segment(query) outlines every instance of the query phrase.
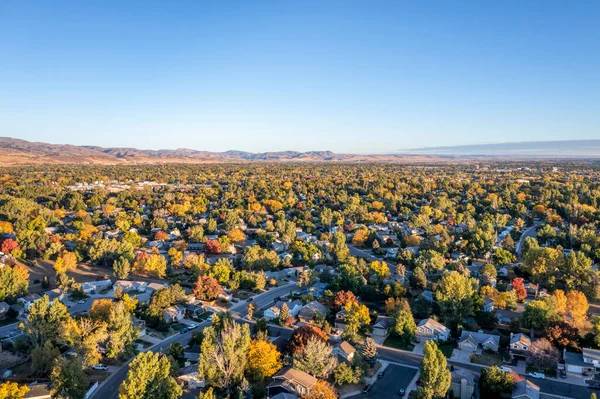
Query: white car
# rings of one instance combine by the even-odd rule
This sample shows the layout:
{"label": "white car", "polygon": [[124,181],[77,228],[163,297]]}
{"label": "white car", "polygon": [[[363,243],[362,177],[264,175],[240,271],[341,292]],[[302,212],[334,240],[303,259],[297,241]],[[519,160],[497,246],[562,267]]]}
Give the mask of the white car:
{"label": "white car", "polygon": [[198,325],[194,323],[193,323],[189,325],[188,326],[188,330],[192,330],[196,328],[197,328]]}
{"label": "white car", "polygon": [[107,371],[109,367],[106,365],[100,364],[98,364],[91,367],[95,370]]}
{"label": "white car", "polygon": [[86,302],[86,300],[84,299],[82,299],[76,302],[79,304],[85,304]]}
{"label": "white car", "polygon": [[510,368],[505,366],[499,366],[498,369],[504,372],[510,373],[514,371]]}
{"label": "white car", "polygon": [[544,373],[536,372],[531,372],[527,374],[532,378],[541,379],[545,379],[545,375]]}

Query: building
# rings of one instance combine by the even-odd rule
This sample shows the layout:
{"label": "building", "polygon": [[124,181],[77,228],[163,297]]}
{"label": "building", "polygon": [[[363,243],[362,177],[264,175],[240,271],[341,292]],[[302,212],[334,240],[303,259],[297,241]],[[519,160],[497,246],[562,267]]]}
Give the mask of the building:
{"label": "building", "polygon": [[24,395],[23,399],[51,399],[51,392],[50,387],[48,383],[34,383],[29,385],[28,384],[29,391]]}
{"label": "building", "polygon": [[112,286],[112,284],[111,280],[106,280],[90,282],[86,282],[82,283],[82,290],[88,295],[97,293]]}
{"label": "building", "polygon": [[[600,369],[600,350],[586,348],[582,348],[582,354],[570,352],[563,350],[563,355],[564,369],[568,372],[587,375],[594,373],[596,370]],[[562,368],[560,364],[558,368]]]}
{"label": "building", "polygon": [[346,327],[345,319],[346,315],[346,313],[345,309],[341,309],[340,311],[336,313],[334,323],[334,327],[337,329],[344,331]]}
{"label": "building", "polygon": [[198,375],[198,364],[192,364],[192,365],[179,369],[179,376],[175,377],[176,381],[186,387],[192,390],[200,388],[204,388],[205,384],[205,380]]}
{"label": "building", "polygon": [[482,309],[485,312],[493,312],[494,310],[494,301],[490,298],[486,296],[487,297],[484,297]]}
{"label": "building", "polygon": [[288,306],[289,312],[291,317],[296,317],[299,313],[302,308],[302,303],[299,299],[294,301],[287,302],[281,301],[276,302],[274,305],[264,311],[264,317],[268,320],[278,319],[280,314],[281,307],[284,303]]}
{"label": "building", "polygon": [[326,315],[329,309],[317,301],[310,302],[300,309],[298,316],[299,319],[304,322],[308,322],[312,321],[315,317],[317,313],[322,315]]}
{"label": "building", "polygon": [[267,386],[268,397],[276,395],[280,393],[296,394],[300,395],[308,393],[318,380],[314,377],[302,371],[289,367],[285,367],[272,376],[273,381]]}
{"label": "building", "polygon": [[451,379],[451,384],[450,389],[453,393],[454,398],[461,399],[469,399],[473,396],[475,385],[475,376],[471,373],[466,370],[462,369],[458,369],[452,372]]}
{"label": "building", "polygon": [[11,307],[5,302],[0,302],[0,320],[4,320],[7,316],[8,313]]}
{"label": "building", "polygon": [[382,315],[378,316],[374,325],[373,326],[373,331],[372,335],[375,337],[386,337],[389,333],[389,327],[391,323],[391,318],[387,316],[380,316]]}
{"label": "building", "polygon": [[526,360],[529,355],[531,346],[531,341],[529,337],[521,333],[515,334],[511,333],[509,347],[510,354],[512,359],[522,360]]}
{"label": "building", "polygon": [[351,344],[346,341],[342,341],[342,342],[336,345],[335,346],[332,351],[332,354],[336,355],[343,360],[350,362],[353,360],[356,350]]}
{"label": "building", "polygon": [[17,299],[17,303],[19,303],[27,313],[30,307],[33,303],[41,298],[37,293],[32,293],[34,294],[29,294],[23,297]]}
{"label": "building", "polygon": [[116,290],[119,285],[124,293],[133,292],[145,292],[148,284],[142,281],[135,281],[117,280],[113,285],[113,289]]}
{"label": "building", "polygon": [[511,397],[513,399],[539,399],[540,395],[540,388],[528,380],[524,379],[516,384]]}
{"label": "building", "polygon": [[186,309],[184,306],[179,305],[175,305],[167,308],[163,310],[163,316],[164,320],[168,323],[177,322],[181,320],[185,317],[185,313]]}
{"label": "building", "polygon": [[466,350],[475,351],[479,349],[485,350],[489,350],[495,352],[499,352],[500,338],[498,335],[488,334],[481,332],[474,332],[463,330],[460,338],[458,344],[459,349]]}
{"label": "building", "polygon": [[447,341],[450,335],[450,331],[447,327],[435,320],[429,318],[423,320],[418,324],[416,334],[421,339],[428,340],[432,339],[436,341]]}

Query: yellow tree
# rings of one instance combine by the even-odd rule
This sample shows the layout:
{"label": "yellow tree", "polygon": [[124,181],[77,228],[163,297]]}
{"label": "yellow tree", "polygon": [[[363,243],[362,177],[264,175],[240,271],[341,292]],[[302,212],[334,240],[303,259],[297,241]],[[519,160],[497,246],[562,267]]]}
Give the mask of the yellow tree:
{"label": "yellow tree", "polygon": [[262,339],[255,339],[251,341],[248,357],[247,373],[251,380],[258,382],[260,382],[276,373],[282,366],[280,359],[280,354],[275,345]]}
{"label": "yellow tree", "polygon": [[358,304],[357,302],[347,302],[343,309],[346,311],[345,321],[346,325],[346,332],[350,335],[356,334],[361,327],[370,323],[370,319],[369,310],[365,305]]}
{"label": "yellow tree", "polygon": [[371,270],[376,276],[379,281],[381,281],[386,278],[390,277],[390,272],[389,267],[385,262],[376,260],[370,263],[369,267]]}
{"label": "yellow tree", "polygon": [[319,380],[311,389],[309,393],[304,394],[300,397],[303,399],[337,399],[338,395],[336,391],[332,385],[325,381]]}
{"label": "yellow tree", "polygon": [[566,299],[567,300],[566,305],[567,315],[571,318],[573,326],[579,329],[584,328],[587,318],[586,314],[589,308],[589,305],[587,299],[583,293],[578,291],[572,291],[567,294]]}
{"label": "yellow tree", "polygon": [[245,236],[244,232],[238,228],[235,228],[228,233],[227,236],[231,242],[239,242],[244,241],[246,237]]}
{"label": "yellow tree", "polygon": [[27,386],[23,385],[23,386],[18,385],[17,383],[8,381],[0,384],[0,399],[19,399],[24,398],[25,394],[30,390]]}

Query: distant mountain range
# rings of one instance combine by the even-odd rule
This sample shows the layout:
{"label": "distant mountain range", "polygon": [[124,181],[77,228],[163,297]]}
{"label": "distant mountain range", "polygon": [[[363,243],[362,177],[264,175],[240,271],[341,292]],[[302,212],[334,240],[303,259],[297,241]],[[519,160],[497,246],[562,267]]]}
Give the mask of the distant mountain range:
{"label": "distant mountain range", "polygon": [[243,162],[327,162],[350,163],[382,162],[395,163],[427,163],[448,162],[449,160],[439,157],[424,155],[406,155],[402,154],[378,155],[337,154],[330,151],[316,151],[302,152],[290,151],[255,153],[240,151],[213,152],[188,149],[162,150],[142,150],[134,148],[105,148],[97,146],[80,146],[34,142],[0,136],[0,165],[55,164],[146,164],[169,163],[202,163]]}
{"label": "distant mountain range", "polygon": [[467,157],[496,157],[519,158],[600,158],[600,140],[566,140],[562,141],[517,142],[491,144],[485,144],[439,147],[427,147],[418,149],[402,151],[407,154],[414,154],[440,156]]}
{"label": "distant mountain range", "polygon": [[81,146],[35,142],[5,137],[0,137],[0,165],[55,164],[143,164],[176,163],[271,162],[313,162],[358,163],[376,162],[393,163],[459,163],[480,160],[488,158],[511,159],[550,158],[600,158],[600,140],[583,140],[511,143],[455,146],[451,147],[433,147],[402,151],[396,154],[377,155],[337,154],[330,151],[312,151],[306,152],[288,151],[256,153],[240,151],[213,152],[188,149],[162,150],[143,150],[132,148]]}

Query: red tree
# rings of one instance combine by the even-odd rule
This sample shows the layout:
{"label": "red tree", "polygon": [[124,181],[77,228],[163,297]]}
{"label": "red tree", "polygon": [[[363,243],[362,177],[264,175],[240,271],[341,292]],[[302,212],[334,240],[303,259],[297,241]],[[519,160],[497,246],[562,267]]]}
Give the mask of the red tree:
{"label": "red tree", "polygon": [[193,285],[192,290],[195,297],[201,300],[213,300],[222,292],[222,288],[219,284],[217,280],[211,277],[207,276],[199,276],[195,284]]}
{"label": "red tree", "polygon": [[329,338],[327,334],[322,330],[318,327],[311,325],[307,325],[300,327],[294,331],[290,338],[287,349],[292,354],[298,351],[303,349],[311,337],[316,337],[320,339],[325,342],[328,342]]}
{"label": "red tree", "polygon": [[221,253],[220,243],[216,240],[209,240],[205,245],[205,252],[212,254],[217,254]]}
{"label": "red tree", "polygon": [[527,296],[526,290],[524,286],[524,283],[522,278],[517,278],[517,277],[512,280],[512,286],[515,293],[519,302],[523,301]]}
{"label": "red tree", "polygon": [[355,296],[351,291],[338,291],[335,296],[334,302],[335,308],[339,310],[340,309],[344,307],[348,302],[354,302],[358,303],[358,301]]}
{"label": "red tree", "polygon": [[163,231],[159,231],[155,233],[154,239],[157,241],[166,241],[168,238],[169,237],[168,234]]}
{"label": "red tree", "polygon": [[2,242],[1,251],[6,254],[9,254],[14,250],[18,248],[18,245],[16,241],[11,238],[8,238]]}

